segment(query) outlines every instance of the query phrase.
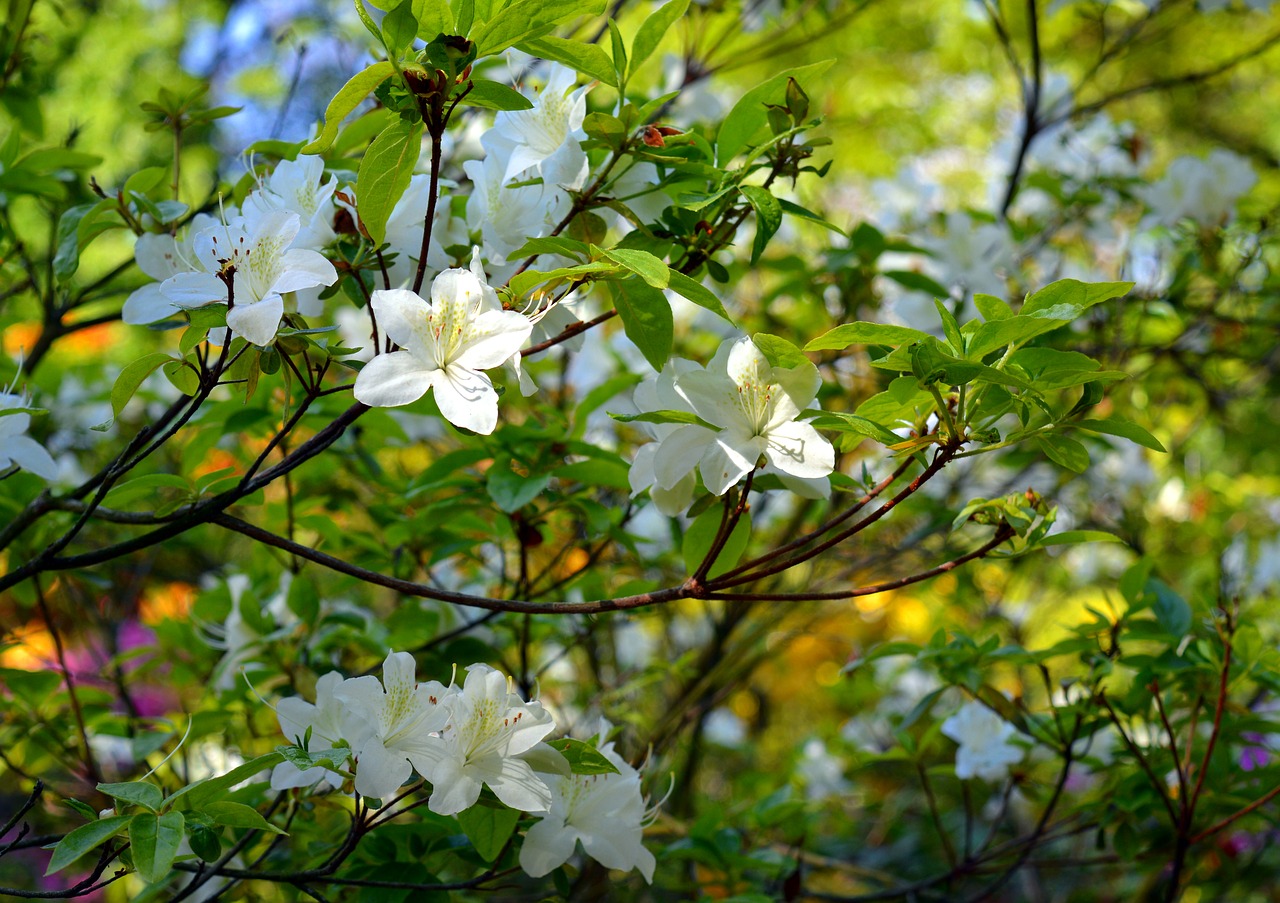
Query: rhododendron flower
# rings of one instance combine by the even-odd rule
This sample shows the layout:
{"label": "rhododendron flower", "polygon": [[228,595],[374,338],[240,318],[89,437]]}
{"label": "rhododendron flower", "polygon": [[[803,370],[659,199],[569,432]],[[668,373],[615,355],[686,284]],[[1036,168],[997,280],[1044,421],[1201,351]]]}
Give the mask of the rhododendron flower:
{"label": "rhododendron flower", "polygon": [[957,742],[956,776],[963,779],[977,777],[990,781],[1003,780],[1007,775],[1009,766],[1023,759],[1024,749],[1008,742],[1015,732],[1014,727],[1005,721],[996,713],[977,701],[970,701],[942,724],[941,732]]}
{"label": "rhododendron flower", "polygon": [[550,714],[536,701],[526,702],[510,691],[508,677],[489,667],[478,663],[470,667],[461,691],[450,696],[442,705],[448,710],[448,724],[440,731],[440,739],[415,759],[415,767],[434,785],[428,808],[439,814],[450,815],[474,806],[484,785],[488,785],[500,801],[513,808],[529,812],[546,811],[553,799],[546,783],[520,755],[533,752],[556,726]]}
{"label": "rhododendron flower", "polygon": [[[677,477],[673,485],[664,485],[658,481],[655,469],[655,457],[662,440],[684,427],[674,424],[653,424],[637,421],[635,426],[656,440],[640,447],[635,454],[629,473],[629,479],[633,498],[648,488],[654,504],[664,515],[675,516],[687,509],[692,500],[696,485],[694,471],[687,469],[681,474],[671,473],[667,475]],[[656,378],[644,382],[637,386],[633,396],[636,407],[645,412],[672,410],[693,413],[690,404],[677,392],[675,381],[679,374],[693,372],[699,369],[693,362],[681,359],[671,359]],[[703,428],[693,427],[697,432],[690,434],[699,437],[709,432]]]}
{"label": "rhododendron flower", "polygon": [[0,473],[15,465],[47,480],[52,480],[57,477],[58,467],[49,452],[35,440],[26,435],[30,422],[30,413],[5,413],[29,407],[26,396],[9,392],[0,392]]}
{"label": "rhododendron flower", "polygon": [[320,156],[300,155],[297,159],[280,161],[260,189],[251,193],[245,200],[242,212],[251,223],[273,211],[282,210],[298,214],[301,226],[292,243],[293,247],[315,249],[325,246],[336,237],[332,225],[336,208],[332,199],[337,182],[334,177],[323,183],[324,161]]}
{"label": "rhododendron flower", "polygon": [[[275,707],[281,730],[289,741],[296,742],[311,732],[307,748],[310,752],[332,749],[342,741],[354,749],[361,749],[374,728],[358,711],[343,703],[336,693],[346,682],[338,672],[330,672],[317,679],[315,704],[308,703],[299,697],[282,698]],[[282,762],[274,768],[271,777],[271,788],[277,790],[313,786],[323,779],[335,787],[341,786],[342,778],[334,772],[318,767],[301,770],[289,762]]]}
{"label": "rhododendron flower", "polygon": [[218,221],[207,214],[196,214],[188,225],[176,235],[145,233],[139,236],[135,244],[134,253],[139,269],[159,282],[147,284],[134,291],[125,301],[121,314],[123,322],[132,325],[144,325],[162,320],[183,310],[163,293],[161,283],[180,273],[200,272],[193,247],[194,236],[203,230],[216,226]]}
{"label": "rhododendron flower", "polygon": [[500,366],[518,352],[533,329],[528,319],[516,312],[492,308],[497,299],[488,296],[492,291],[471,270],[455,268],[443,271],[432,283],[430,303],[408,290],[374,291],[371,302],[380,329],[404,350],[377,356],[360,372],[353,391],[356,399],[371,406],[388,407],[412,403],[433,388],[440,412],[450,423],[485,435],[493,432],[497,422],[497,393],[485,371]]}
{"label": "rhododendron flower", "polygon": [[321,285],[330,285],[338,279],[332,264],[315,250],[290,248],[299,230],[299,215],[283,210],[272,210],[251,222],[241,219],[227,225],[218,224],[199,233],[194,240],[194,250],[197,262],[205,271],[177,274],[160,286],[163,294],[177,306],[196,307],[228,300],[228,281],[233,289],[227,314],[227,325],[233,335],[239,335],[255,345],[264,346],[273,343],[284,309],[282,294]]}
{"label": "rhododendron flower", "polygon": [[639,773],[615,752],[612,743],[605,743],[599,750],[618,770],[617,774],[546,776],[552,799],[548,814],[528,830],[519,857],[521,868],[532,877],[542,877],[566,862],[580,842],[587,855],[608,868],[626,871],[636,868],[651,883],[656,862],[654,855],[642,845],[645,808]]}
{"label": "rhododendron flower", "polygon": [[531,110],[501,111],[496,115],[491,135],[499,138],[508,145],[502,179],[507,182],[531,167],[537,167],[545,183],[573,189],[581,187],[587,175],[588,161],[579,143],[587,137],[582,127],[586,112],[585,87],[575,91],[576,72],[559,64],[551,64],[545,84]]}
{"label": "rhododendron flower", "polygon": [[437,681],[422,683],[416,682],[414,658],[408,652],[391,652],[384,661],[382,682],[370,675],[345,680],[334,692],[335,699],[370,721],[370,734],[358,745],[351,743],[357,761],[355,790],[363,796],[380,799],[389,796],[405,783],[415,767],[425,776],[422,765],[433,760],[425,758],[440,742],[432,733],[444,727],[450,712],[441,704],[451,690]]}
{"label": "rhododendron flower", "polygon": [[812,365],[789,368],[773,367],[749,337],[724,342],[705,371],[697,370],[679,375],[675,387],[697,415],[720,431],[694,425],[683,426],[668,436],[655,453],[654,470],[657,484],[671,489],[688,470],[688,462],[695,459],[707,490],[719,496],[764,461],[764,472],[779,474],[793,490],[818,498],[830,492],[825,479],[834,469],[834,448],[810,425],[794,419],[814,400],[822,380]]}

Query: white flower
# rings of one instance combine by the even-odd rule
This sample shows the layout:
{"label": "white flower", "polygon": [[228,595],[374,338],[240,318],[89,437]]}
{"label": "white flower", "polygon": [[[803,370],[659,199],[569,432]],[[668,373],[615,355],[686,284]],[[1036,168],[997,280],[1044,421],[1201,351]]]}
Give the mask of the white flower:
{"label": "white flower", "polygon": [[27,396],[8,392],[0,392],[0,474],[12,466],[19,467],[47,480],[54,480],[58,474],[58,466],[46,449],[33,439],[25,435],[30,425],[30,413],[5,413],[9,411],[24,409],[29,406]]}
{"label": "white flower", "polygon": [[300,155],[295,161],[283,160],[278,163],[262,188],[251,193],[245,200],[243,212],[250,223],[275,210],[283,210],[297,214],[300,219],[300,228],[293,240],[291,247],[317,249],[328,244],[335,236],[332,224],[336,208],[332,199],[338,180],[333,178],[322,184],[324,173],[324,161],[320,156]]}
{"label": "white flower", "polygon": [[139,325],[153,323],[173,315],[183,309],[171,301],[161,290],[161,283],[178,274],[199,272],[192,244],[196,234],[217,224],[217,220],[206,214],[196,214],[188,225],[176,235],[145,233],[138,237],[134,250],[136,262],[143,273],[159,281],[145,285],[134,291],[125,302],[122,311],[122,319],[126,324]]}
{"label": "white flower", "polygon": [[1004,274],[1015,268],[1016,250],[1007,226],[1001,223],[979,222],[966,214],[953,212],[947,215],[944,235],[927,243],[934,256],[926,267],[935,272],[940,280],[959,295],[982,293],[1004,296],[1007,292]]}
{"label": "white flower", "polygon": [[552,63],[546,83],[532,109],[498,112],[489,137],[498,136],[510,145],[503,172],[504,182],[535,166],[546,183],[573,189],[581,187],[587,175],[588,163],[579,143],[587,137],[581,128],[586,112],[585,87],[575,91],[576,73],[563,65]]}
{"label": "white flower", "polygon": [[[421,250],[425,212],[427,208],[430,186],[430,175],[420,174],[412,177],[408,188],[395,206],[386,224],[385,235],[389,248],[387,253],[394,252],[395,256],[388,265],[388,275],[392,288],[408,287],[415,275]],[[442,195],[438,200],[427,255],[427,266],[435,274],[447,267],[450,261],[444,249],[454,245],[469,245],[465,221],[452,215],[448,198]]]}
{"label": "white flower", "polygon": [[488,152],[483,161],[469,160],[463,163],[464,172],[474,184],[466,209],[468,226],[482,232],[491,263],[504,262],[506,257],[524,245],[529,238],[539,237],[549,232],[567,210],[570,203],[568,192],[549,182],[508,187],[506,178],[507,156],[512,150],[511,145],[487,139],[484,143]]}
{"label": "white flower", "polygon": [[161,292],[179,307],[197,307],[228,299],[228,280],[234,289],[231,306],[227,314],[227,325],[233,334],[242,336],[255,345],[264,346],[273,343],[284,308],[282,294],[321,285],[330,285],[338,279],[332,264],[315,250],[290,248],[299,230],[299,215],[283,210],[274,210],[263,214],[253,223],[240,219],[226,225],[216,225],[197,234],[193,243],[197,263],[205,271],[176,274],[161,285]]}
{"label": "white flower", "polygon": [[992,710],[977,701],[970,701],[942,724],[942,733],[959,744],[956,761],[956,776],[963,779],[978,777],[988,781],[1003,780],[1007,775],[1009,766],[1023,759],[1024,749],[1008,742],[1016,730]]}
{"label": "white flower", "polygon": [[483,785],[487,785],[504,804],[526,812],[545,812],[553,801],[549,788],[520,755],[534,751],[555,726],[551,715],[537,701],[527,702],[509,691],[507,677],[486,665],[471,665],[461,691],[449,697],[444,704],[448,711],[448,724],[440,731],[440,741],[428,747],[414,765],[434,785],[428,808],[439,814],[452,815],[475,805]]}
{"label": "white flower", "polygon": [[812,738],[805,743],[801,760],[796,764],[796,773],[804,785],[807,798],[815,801],[845,794],[850,790],[850,784],[844,776],[845,766],[844,760],[832,754],[821,739]]}
{"label": "white flower", "polygon": [[352,744],[357,763],[355,789],[363,796],[380,799],[391,795],[408,779],[414,767],[425,776],[423,765],[430,761],[423,757],[440,741],[431,733],[442,728],[449,714],[443,703],[451,691],[437,681],[416,683],[414,658],[407,652],[391,652],[384,662],[382,683],[370,675],[345,680],[334,694],[337,700],[368,719],[372,730],[358,747]]}
{"label": "white flower", "polygon": [[[659,483],[655,470],[655,460],[661,441],[683,427],[675,424],[651,424],[638,421],[634,424],[654,441],[642,446],[637,450],[629,472],[629,479],[633,498],[648,488],[656,508],[667,516],[675,516],[687,509],[692,500],[696,485],[696,480],[693,470],[687,469],[682,473],[671,473],[676,478],[672,486]],[[672,358],[657,376],[640,384],[634,392],[633,399],[637,409],[643,412],[666,410],[692,412],[691,406],[676,389],[676,378],[680,374],[698,371],[699,367],[691,361]],[[708,431],[695,426],[699,436]]]}
{"label": "white flower", "polygon": [[[361,749],[373,728],[361,713],[344,704],[336,694],[345,682],[339,672],[329,672],[318,679],[316,686],[316,704],[307,703],[299,697],[288,697],[277,702],[276,711],[281,730],[289,742],[296,742],[311,732],[307,750],[313,752],[331,749],[343,740],[353,749]],[[289,762],[281,762],[271,773],[271,788],[277,790],[313,786],[323,779],[336,788],[342,785],[342,777],[333,772],[319,767],[301,770]]]}
{"label": "white flower", "polygon": [[695,459],[707,490],[719,496],[765,460],[764,472],[779,474],[793,491],[819,498],[830,492],[825,478],[834,470],[834,448],[808,424],[794,419],[815,399],[821,380],[815,367],[774,368],[748,337],[724,342],[705,371],[698,370],[679,375],[675,386],[699,417],[721,430],[717,433],[695,425],[683,426],[664,439],[655,454],[654,469],[657,485],[672,489],[688,468],[688,461]]}
{"label": "white flower", "polygon": [[355,398],[365,404],[384,408],[412,403],[434,387],[437,406],[447,421],[482,434],[491,434],[497,423],[497,393],[484,370],[496,368],[516,354],[531,332],[531,323],[518,312],[492,309],[491,289],[470,270],[456,268],[443,271],[432,283],[430,304],[408,290],[374,291],[371,302],[380,329],[404,350],[376,356],[360,373],[354,387]]}
{"label": "white flower", "polygon": [[1151,207],[1151,215],[1144,221],[1146,225],[1174,226],[1181,219],[1188,218],[1207,226],[1221,225],[1231,214],[1237,199],[1251,189],[1257,181],[1257,176],[1247,159],[1226,149],[1215,149],[1205,160],[1192,156],[1179,157],[1170,164],[1165,174],[1159,181],[1139,187],[1134,192]]}
{"label": "white flower", "polygon": [[612,743],[605,743],[599,750],[620,770],[618,774],[592,775],[546,776],[552,799],[548,814],[528,830],[518,858],[522,869],[532,877],[542,877],[566,862],[580,842],[587,855],[609,868],[626,871],[636,868],[651,883],[656,862],[654,855],[642,845],[645,804],[638,772],[614,751]]}

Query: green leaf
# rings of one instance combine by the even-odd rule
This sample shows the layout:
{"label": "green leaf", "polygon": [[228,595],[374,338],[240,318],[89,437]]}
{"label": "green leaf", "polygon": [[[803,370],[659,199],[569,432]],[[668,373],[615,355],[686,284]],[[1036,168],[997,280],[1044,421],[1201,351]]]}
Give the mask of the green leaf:
{"label": "green leaf", "polygon": [[194,396],[200,390],[200,373],[192,363],[184,361],[171,361],[164,364],[163,369],[166,377],[172,385],[185,395]]}
{"label": "green leaf", "polygon": [[908,327],[895,325],[863,322],[857,322],[839,326],[804,345],[804,351],[842,350],[854,344],[865,345],[900,345],[929,338],[929,334]]}
{"label": "green leaf", "polygon": [[668,287],[673,291],[699,306],[716,314],[732,324],[732,319],[717,296],[700,282],[673,268],[668,268]]}
{"label": "green leaf", "polygon": [[945,336],[956,354],[963,355],[965,350],[964,339],[961,333],[959,324],[950,310],[939,300],[935,297],[934,304],[942,323]]}
{"label": "green leaf", "polygon": [[866,417],[845,412],[831,411],[817,411],[817,416],[810,421],[811,425],[818,428],[862,435],[888,446],[900,443],[902,438],[884,426]]}
{"label": "green leaf", "polygon": [[606,52],[599,46],[549,35],[522,43],[518,49],[543,59],[562,63],[592,78],[612,87],[618,87],[618,80],[613,63]]}
{"label": "green leaf", "polygon": [[689,0],[671,0],[650,15],[640,27],[633,39],[631,47],[628,79],[633,78],[643,64],[657,48],[670,27],[684,15],[689,5]]}
{"label": "green leaf", "polygon": [[302,148],[301,153],[308,154],[319,154],[327,150],[333,143],[338,133],[342,120],[360,104],[373,90],[394,73],[394,67],[390,61],[382,61],[373,64],[351,78],[339,91],[326,108],[324,125],[319,136]]}
{"label": "green leaf", "polygon": [[[721,506],[713,506],[698,516],[684,533],[682,551],[687,573],[693,574],[709,552],[722,522],[723,512]],[[745,511],[708,572],[708,577],[714,578],[736,566],[746,549],[750,539],[751,529],[749,516]]]}
{"label": "green leaf", "polygon": [[56,252],[53,262],[54,275],[59,282],[66,282],[77,271],[79,264],[79,255],[81,247],[78,228],[83,218],[96,207],[96,203],[76,205],[66,210],[59,219],[56,234]]}
{"label": "green leaf", "polygon": [[1089,455],[1087,449],[1080,443],[1065,436],[1049,435],[1039,436],[1037,442],[1043,452],[1054,462],[1067,469],[1077,473],[1082,473],[1089,467]]}
{"label": "green leaf", "polygon": [[766,358],[772,366],[785,369],[806,368],[814,368],[813,364],[798,347],[784,338],[766,333],[758,333],[752,336],[752,341]]}
{"label": "green leaf", "polygon": [[993,321],[1007,319],[1013,316],[1013,312],[1010,306],[1003,300],[995,296],[983,293],[975,293],[972,299],[980,315],[987,321]]}
{"label": "green leaf", "polygon": [[133,816],[122,815],[107,817],[76,828],[65,836],[55,847],[45,875],[51,875],[74,863],[81,857],[104,843],[129,824]]}
{"label": "green leaf", "polygon": [[819,225],[828,230],[833,231],[843,236],[847,235],[843,230],[811,211],[791,201],[784,199],[778,199],[783,212]]}
{"label": "green leaf", "polygon": [[1133,282],[1102,283],[1085,283],[1069,279],[1056,282],[1028,296],[1019,312],[1020,316],[1033,316],[1038,318],[1068,321],[1076,319],[1090,308],[1105,301],[1124,296],[1133,288]]}
{"label": "green leaf", "polygon": [[446,0],[414,0],[412,10],[417,23],[417,35],[425,41],[431,41],[441,34],[452,34],[455,28],[453,12]]}
{"label": "green leaf", "polygon": [[146,782],[139,781],[119,783],[98,783],[96,790],[108,796],[135,805],[140,805],[154,812],[160,808],[163,800],[163,793],[158,786]]}
{"label": "green leaf", "polygon": [[471,88],[463,102],[470,105],[500,111],[514,111],[532,109],[534,105],[528,97],[508,86],[495,81],[479,78],[471,78]]}
{"label": "green leaf", "polygon": [[720,430],[691,412],[676,410],[656,410],[633,415],[625,415],[612,413],[608,415],[616,421],[626,423],[635,422],[688,424],[701,426],[716,431]]}
{"label": "green leaf", "polygon": [[215,824],[235,828],[247,828],[261,830],[277,834],[287,833],[269,822],[254,808],[240,803],[229,801],[217,801],[201,807],[200,812],[210,817]]}
{"label": "green leaf", "polygon": [[320,598],[315,586],[311,580],[301,574],[295,576],[290,583],[286,599],[287,606],[291,612],[297,616],[302,623],[309,626],[314,625],[319,616],[320,610]]}
{"label": "green leaf", "polygon": [[594,261],[589,263],[546,271],[527,270],[512,277],[506,287],[517,297],[523,297],[534,287],[550,281],[567,278],[578,279],[604,273],[618,273],[618,265],[601,261]]}
{"label": "green leaf", "polygon": [[913,291],[919,291],[936,299],[948,297],[950,292],[942,285],[935,280],[921,273],[910,270],[890,270],[882,273],[882,275]]}
{"label": "green leaf", "polygon": [[415,0],[401,0],[400,3],[390,9],[383,18],[381,25],[382,39],[389,53],[394,56],[399,56],[411,47],[417,37],[418,21],[414,12]]}
{"label": "green leaf", "polygon": [[468,37],[476,43],[478,56],[494,55],[517,43],[542,37],[552,31],[555,26],[582,15],[600,15],[605,9],[605,0],[518,0],[504,8],[491,20],[478,23]]}
{"label": "green leaf", "polygon": [[170,871],[183,837],[185,820],[181,812],[170,811],[160,816],[144,813],[134,816],[129,826],[130,847],[135,868],[148,883],[155,883],[166,877]]}
{"label": "green leaf", "polygon": [[486,473],[486,489],[493,502],[505,513],[513,513],[528,504],[545,490],[550,480],[549,474],[521,475],[513,470],[509,459],[504,460],[500,459]]}
{"label": "green leaf", "polygon": [[627,55],[625,43],[621,33],[614,19],[609,17],[607,24],[610,34],[613,64],[616,72],[620,79],[626,71],[627,65]]}
{"label": "green leaf", "polygon": [[350,757],[351,751],[350,747],[341,747],[310,752],[297,746],[289,746],[279,745],[276,749],[286,760],[302,771],[317,767],[336,770],[342,767]]}
{"label": "green leaf", "polygon": [[744,94],[733,107],[720,126],[716,141],[716,155],[717,165],[724,167],[748,145],[755,133],[766,125],[767,118],[766,103],[779,104],[783,102],[789,78],[795,77],[800,83],[806,79],[819,77],[836,61],[826,60],[820,62],[785,70]]}
{"label": "green leaf", "polygon": [[360,165],[356,188],[358,210],[361,222],[376,245],[381,245],[385,239],[386,224],[396,204],[407,189],[421,150],[422,123],[397,119],[376,138],[366,153]]}
{"label": "green leaf", "polygon": [[1068,425],[1091,432],[1112,435],[1127,439],[1139,445],[1158,452],[1165,453],[1166,449],[1158,440],[1142,427],[1132,422],[1118,418],[1111,418],[1106,420],[1084,420],[1076,421]]}
{"label": "green leaf", "polygon": [[562,754],[569,764],[572,774],[589,775],[620,774],[618,768],[598,749],[589,743],[571,738],[563,738],[551,741],[548,744]]}
{"label": "green leaf", "polygon": [[203,862],[215,862],[220,858],[222,851],[220,838],[217,832],[208,827],[201,825],[196,825],[191,827],[189,838],[191,849]]}
{"label": "green leaf", "polygon": [[487,862],[493,862],[501,852],[512,835],[520,816],[518,811],[504,807],[498,808],[482,805],[475,805],[457,814],[457,818],[463,831],[481,857]]}
{"label": "green leaf", "polygon": [[757,223],[751,258],[752,265],[757,262],[768,242],[776,232],[782,222],[782,209],[777,199],[768,191],[760,187],[746,185],[739,189],[756,213]]}
{"label": "green leaf", "polygon": [[1192,622],[1192,612],[1190,606],[1183,597],[1158,578],[1149,578],[1146,584],[1146,592],[1154,594],[1153,611],[1158,622],[1164,630],[1176,639],[1181,639],[1190,630]]}
{"label": "green leaf", "polygon": [[205,779],[182,788],[171,795],[166,802],[166,806],[187,809],[198,808],[221,797],[237,784],[283,761],[283,756],[278,752],[272,752],[255,758],[233,769],[224,775]]}
{"label": "green leaf", "polygon": [[604,257],[638,276],[655,289],[663,289],[668,288],[670,268],[659,258],[645,251],[619,248],[602,251]]}
{"label": "green leaf", "polygon": [[1070,530],[1045,536],[1039,543],[1040,546],[1049,546],[1075,544],[1089,542],[1106,542],[1125,543],[1123,539],[1105,531],[1089,530]]}
{"label": "green leaf", "polygon": [[116,379],[111,392],[111,400],[114,416],[119,417],[124,408],[146,378],[163,364],[173,360],[166,352],[153,352],[126,366]]}
{"label": "green leaf", "polygon": [[627,131],[626,125],[622,121],[611,115],[599,111],[588,113],[585,117],[583,123],[583,129],[589,137],[602,142],[612,148],[619,148],[626,139]]}
{"label": "green leaf", "polygon": [[674,323],[669,303],[662,292],[636,276],[612,283],[615,307],[623,324],[626,335],[641,351],[654,369],[660,371],[670,357],[674,338]]}

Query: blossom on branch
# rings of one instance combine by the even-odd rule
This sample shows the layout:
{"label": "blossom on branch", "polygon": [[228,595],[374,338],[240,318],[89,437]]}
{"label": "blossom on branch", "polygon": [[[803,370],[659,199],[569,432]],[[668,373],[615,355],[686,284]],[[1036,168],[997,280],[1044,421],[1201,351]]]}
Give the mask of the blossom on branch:
{"label": "blossom on branch", "polygon": [[360,373],[353,388],[356,399],[373,407],[391,407],[409,404],[433,388],[440,413],[452,424],[488,435],[496,428],[498,395],[485,371],[500,366],[518,352],[533,328],[528,319],[516,312],[502,310],[493,292],[472,270],[456,268],[443,271],[432,283],[430,303],[408,290],[375,291],[370,302],[380,329],[403,350],[376,356]]}
{"label": "blossom on branch", "polygon": [[599,750],[619,771],[615,774],[548,776],[547,782],[553,796],[548,814],[528,830],[519,857],[521,868],[532,877],[542,877],[565,863],[580,842],[587,855],[608,868],[626,871],[637,868],[650,884],[657,860],[642,842],[646,813],[639,772],[623,759],[608,742],[602,745]]}
{"label": "blossom on branch", "polygon": [[956,760],[956,776],[963,779],[977,777],[990,781],[1004,780],[1008,773],[1008,767],[1022,760],[1025,750],[1008,742],[1015,733],[1015,728],[980,702],[971,701],[943,722],[941,732],[959,744]]}
{"label": "blossom on branch", "polygon": [[0,473],[15,465],[47,480],[56,479],[58,472],[57,464],[46,449],[26,434],[30,424],[30,413],[21,412],[28,407],[28,400],[26,396],[9,392],[0,392]]}
{"label": "blossom on branch", "polygon": [[555,726],[552,716],[536,701],[526,702],[510,690],[507,676],[483,664],[470,665],[462,690],[448,697],[442,705],[447,711],[447,723],[440,731],[439,740],[429,745],[414,760],[414,766],[434,785],[428,808],[441,815],[457,814],[477,803],[483,784],[488,786],[505,805],[527,812],[546,812],[553,800],[546,782],[521,755],[534,753]]}

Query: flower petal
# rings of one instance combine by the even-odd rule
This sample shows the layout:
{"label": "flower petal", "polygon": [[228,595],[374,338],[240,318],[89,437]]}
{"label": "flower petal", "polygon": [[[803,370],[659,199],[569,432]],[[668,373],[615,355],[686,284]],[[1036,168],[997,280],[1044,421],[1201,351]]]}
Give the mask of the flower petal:
{"label": "flower petal", "polygon": [[791,420],[768,433],[764,453],[769,464],[781,472],[805,479],[825,477],[834,470],[834,450],[830,442],[819,434],[810,424]]}
{"label": "flower petal", "polygon": [[574,829],[565,825],[561,822],[548,818],[538,822],[527,831],[519,856],[520,867],[533,878],[544,876],[565,863],[573,853],[578,834]]}
{"label": "flower petal", "polygon": [[716,435],[714,440],[707,448],[699,462],[699,470],[706,488],[715,495],[720,495],[754,469],[759,456],[765,449],[765,439],[735,430],[726,430]]}
{"label": "flower petal", "polygon": [[124,323],[132,325],[141,325],[153,323],[165,319],[181,310],[161,290],[160,283],[153,283],[141,287],[133,292],[126,300],[123,306],[121,317]]}
{"label": "flower petal", "polygon": [[47,480],[54,480],[58,473],[58,466],[47,450],[30,437],[20,435],[8,438],[0,450],[0,456],[6,456],[23,469]]}
{"label": "flower petal", "polygon": [[479,314],[471,321],[467,336],[463,341],[454,360],[462,366],[475,370],[486,370],[499,366],[518,351],[532,332],[532,323],[517,311],[498,311],[490,310]]}
{"label": "flower petal", "polygon": [[353,390],[355,398],[365,404],[375,407],[388,407],[408,404],[422,397],[432,385],[433,375],[441,371],[429,369],[414,355],[405,350],[376,356],[359,373]]}
{"label": "flower petal", "polygon": [[217,302],[227,302],[227,289],[225,284],[211,273],[178,273],[160,285],[161,293],[179,308],[194,308]]}
{"label": "flower petal", "polygon": [[456,426],[468,429],[483,435],[491,434],[496,427],[498,411],[498,396],[489,379],[485,374],[451,364],[447,369],[431,371],[431,379],[434,386],[437,405],[445,419]]}
{"label": "flower petal", "polygon": [[313,250],[297,248],[287,251],[282,255],[281,262],[284,269],[272,288],[276,292],[281,293],[323,285],[332,285],[337,279],[337,273],[332,263],[322,255]]}
{"label": "flower petal", "polygon": [[255,303],[236,305],[227,311],[227,324],[234,334],[240,335],[253,344],[259,346],[267,346],[274,342],[284,310],[283,298],[277,294],[273,294]]}

